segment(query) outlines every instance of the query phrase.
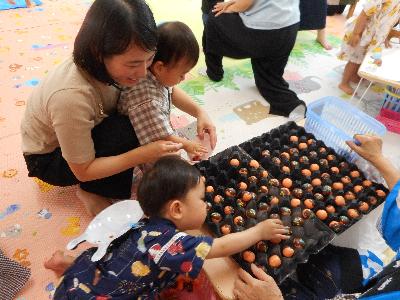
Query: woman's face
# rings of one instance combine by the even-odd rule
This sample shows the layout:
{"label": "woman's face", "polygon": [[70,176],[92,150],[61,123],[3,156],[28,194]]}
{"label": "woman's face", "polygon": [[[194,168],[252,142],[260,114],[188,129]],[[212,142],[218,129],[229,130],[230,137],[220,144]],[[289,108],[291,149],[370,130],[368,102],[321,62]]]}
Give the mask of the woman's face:
{"label": "woman's face", "polygon": [[104,64],[108,73],[114,81],[120,85],[125,87],[129,87],[133,86],[142,78],[146,76],[148,67],[150,66],[154,57],[155,51],[146,51],[137,45],[133,45],[127,49],[124,53],[104,58]]}

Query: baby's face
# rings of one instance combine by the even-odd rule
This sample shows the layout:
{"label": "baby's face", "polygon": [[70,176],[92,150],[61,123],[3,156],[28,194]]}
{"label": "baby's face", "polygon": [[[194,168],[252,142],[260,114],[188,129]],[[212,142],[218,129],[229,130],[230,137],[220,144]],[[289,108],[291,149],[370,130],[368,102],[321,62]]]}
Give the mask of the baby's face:
{"label": "baby's face", "polygon": [[204,222],[207,214],[206,208],[206,204],[204,200],[205,192],[205,187],[204,182],[201,178],[198,184],[188,192],[183,202],[184,215],[183,216],[182,223],[185,228],[181,230],[187,230],[200,229]]}
{"label": "baby's face", "polygon": [[177,63],[170,65],[163,65],[160,69],[160,70],[156,76],[157,78],[163,86],[168,87],[172,87],[178,84],[184,80],[186,75],[193,67],[191,63],[188,63],[186,59],[182,59],[177,62]]}

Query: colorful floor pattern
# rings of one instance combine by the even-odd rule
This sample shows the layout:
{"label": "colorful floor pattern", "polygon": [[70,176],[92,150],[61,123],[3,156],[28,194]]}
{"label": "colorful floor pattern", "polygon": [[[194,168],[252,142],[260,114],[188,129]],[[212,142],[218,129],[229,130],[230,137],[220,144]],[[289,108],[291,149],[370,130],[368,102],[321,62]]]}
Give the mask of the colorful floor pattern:
{"label": "colorful floor pattern", "polygon": [[[27,173],[20,149],[19,125],[28,95],[53,66],[58,64],[71,53],[74,38],[91,1],[87,0],[44,0],[43,5],[30,8],[0,11],[0,203],[0,246],[7,256],[32,269],[32,277],[17,299],[22,300],[39,300],[50,299],[57,281],[54,275],[43,268],[43,262],[55,249],[63,249],[69,240],[82,233],[89,221],[74,193],[75,187],[59,188],[27,177]],[[195,100],[207,110],[217,125],[219,138],[216,152],[262,133],[286,121],[283,117],[268,115],[268,105],[258,93],[254,85],[249,60],[236,61],[225,59],[225,79],[219,83],[212,82],[196,73],[198,68],[205,65],[201,56],[198,66],[192,71],[189,79],[181,85]],[[326,95],[338,96],[349,99],[338,91],[337,86],[344,64],[335,58],[337,50],[325,51],[315,41],[315,34],[311,32],[302,32],[293,51],[285,75],[291,86],[307,103]],[[190,24],[200,41],[202,29],[199,0],[181,0],[159,1],[148,1],[154,12],[157,21],[180,20]],[[362,108],[372,115],[378,112],[382,96],[383,86],[374,86],[373,91],[362,104]],[[172,116],[173,124],[188,135],[193,134],[192,119],[174,109]],[[340,34],[343,23],[342,15],[328,21],[328,30],[333,33]],[[329,39],[336,48],[340,43],[339,35],[331,35]],[[388,138],[394,143],[399,136],[392,135]],[[85,247],[80,247],[74,254],[78,253]]]}

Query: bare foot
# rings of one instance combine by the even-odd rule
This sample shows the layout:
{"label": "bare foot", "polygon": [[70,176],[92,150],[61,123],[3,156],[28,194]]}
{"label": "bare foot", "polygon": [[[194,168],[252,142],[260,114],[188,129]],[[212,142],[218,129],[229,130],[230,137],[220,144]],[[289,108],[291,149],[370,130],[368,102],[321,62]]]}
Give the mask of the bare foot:
{"label": "bare foot", "polygon": [[64,255],[63,251],[58,250],[56,251],[55,251],[50,259],[44,262],[44,267],[51,270],[55,272],[58,277],[61,277],[67,268],[69,268],[72,264],[74,260],[74,257],[68,255]]}
{"label": "bare foot", "polygon": [[349,84],[340,83],[338,86],[343,92],[349,95],[352,95],[354,91]]}
{"label": "bare foot", "polygon": [[81,200],[85,207],[85,208],[89,215],[94,217],[107,207],[111,205],[111,201],[108,198],[91,193],[85,191],[80,188],[79,187],[76,193],[77,197]]}
{"label": "bare foot", "polygon": [[321,39],[317,38],[317,42],[319,42],[324,49],[327,50],[331,50],[332,48],[331,44],[325,39]]}

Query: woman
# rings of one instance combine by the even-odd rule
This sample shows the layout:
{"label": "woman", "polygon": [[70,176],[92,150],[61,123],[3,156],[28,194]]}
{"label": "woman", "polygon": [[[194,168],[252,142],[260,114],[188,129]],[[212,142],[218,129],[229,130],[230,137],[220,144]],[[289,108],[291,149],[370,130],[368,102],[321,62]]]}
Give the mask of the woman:
{"label": "woman", "polygon": [[295,43],[300,19],[299,0],[229,0],[231,1],[217,3],[209,16],[205,26],[203,41],[203,46],[207,68],[206,72],[209,78],[214,81],[222,80],[224,72],[222,62],[223,56],[240,59],[250,57],[256,85],[260,93],[270,104],[270,113],[285,116],[295,120],[304,118],[306,108],[304,102],[300,100],[294,92],[289,89],[289,85],[282,77],[291,51]]}
{"label": "woman", "polygon": [[[156,25],[151,10],[143,0],[95,0],[89,10],[75,40],[73,55],[51,72],[34,91],[29,99],[21,126],[22,147],[29,174],[53,185],[61,186],[80,185],[77,195],[91,215],[95,215],[110,204],[110,198],[125,199],[131,196],[133,166],[154,161],[167,154],[175,154],[183,145],[165,141],[159,141],[140,147],[128,117],[115,114],[117,101],[122,88],[135,85],[139,79],[144,77],[156,51],[157,39]],[[207,117],[197,120],[201,131],[208,131],[213,138],[216,129]]]}

